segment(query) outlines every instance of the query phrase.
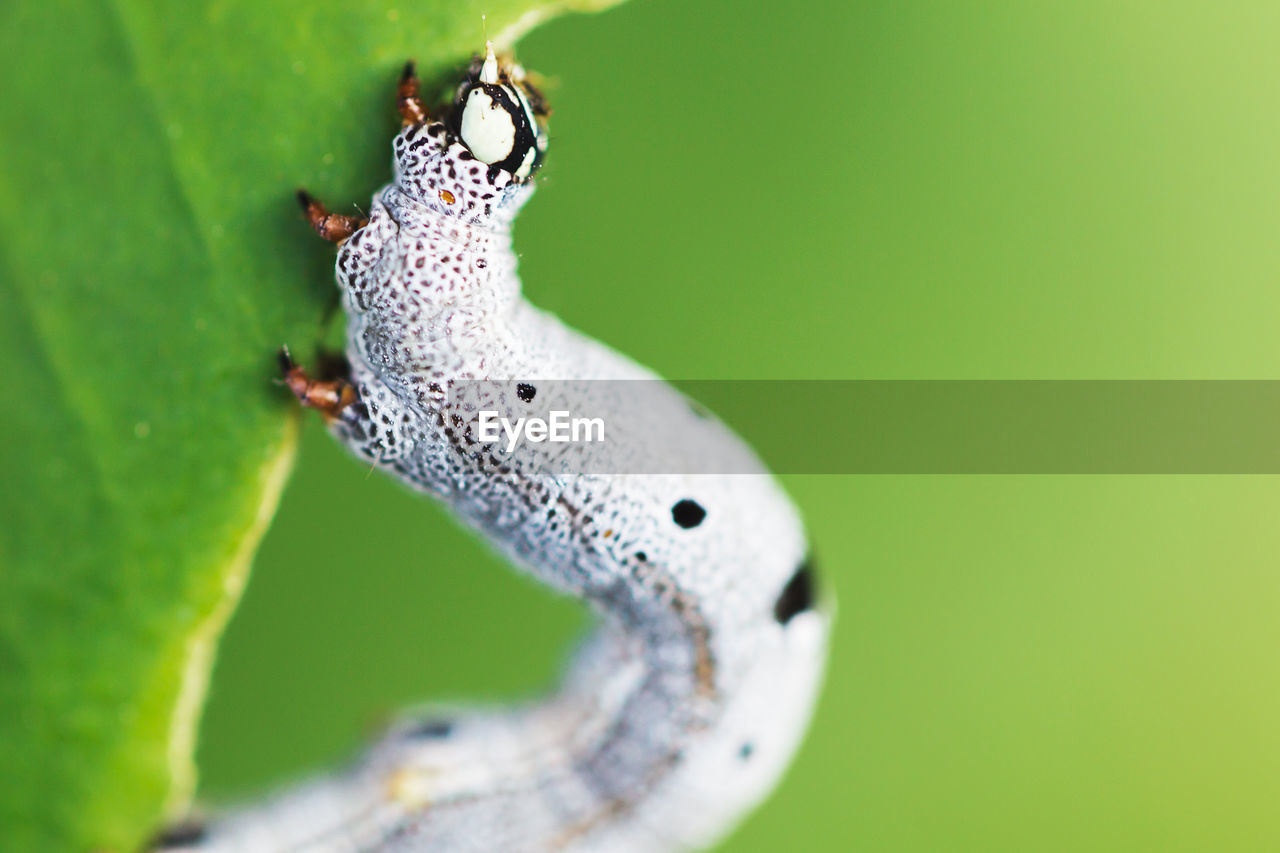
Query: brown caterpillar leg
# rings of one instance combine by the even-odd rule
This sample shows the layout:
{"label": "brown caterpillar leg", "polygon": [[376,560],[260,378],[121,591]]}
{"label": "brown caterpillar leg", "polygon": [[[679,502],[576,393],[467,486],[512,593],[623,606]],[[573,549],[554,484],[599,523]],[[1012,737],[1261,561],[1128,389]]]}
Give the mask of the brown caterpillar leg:
{"label": "brown caterpillar leg", "polygon": [[315,231],[324,239],[333,243],[340,243],[348,238],[357,230],[367,224],[368,219],[329,213],[323,204],[313,197],[304,189],[298,189],[297,198],[308,220]]}
{"label": "brown caterpillar leg", "polygon": [[354,386],[344,379],[340,378],[322,380],[311,377],[305,370],[294,363],[286,346],[280,350],[278,356],[283,382],[294,394],[304,407],[317,409],[327,422],[336,419],[344,409],[356,402],[358,398]]}
{"label": "brown caterpillar leg", "polygon": [[427,111],[419,95],[419,81],[416,75],[413,60],[406,63],[399,82],[397,93],[397,105],[404,126],[424,124],[428,119]]}

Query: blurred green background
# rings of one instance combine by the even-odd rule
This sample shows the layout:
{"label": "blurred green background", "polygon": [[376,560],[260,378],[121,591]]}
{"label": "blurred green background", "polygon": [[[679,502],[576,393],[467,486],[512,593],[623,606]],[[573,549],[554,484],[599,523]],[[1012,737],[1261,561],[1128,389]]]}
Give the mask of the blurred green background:
{"label": "blurred green background", "polygon": [[[517,225],[525,290],[534,301],[668,376],[684,378],[1278,378],[1280,309],[1280,6],[1272,2],[797,2],[778,5],[635,0],[605,14],[557,20],[525,39],[520,59],[552,78],[553,144],[538,194]],[[826,692],[807,743],[777,795],[728,841],[726,850],[1280,849],[1280,532],[1280,485],[1271,477],[825,477],[784,478],[805,514],[840,611]],[[201,734],[202,796],[215,802],[260,789],[351,755],[395,709],[424,700],[524,696],[551,686],[583,614],[516,576],[437,508],[350,460],[309,418],[299,466],[222,647]],[[802,442],[839,442],[841,425],[805,423],[803,412],[781,412]]]}

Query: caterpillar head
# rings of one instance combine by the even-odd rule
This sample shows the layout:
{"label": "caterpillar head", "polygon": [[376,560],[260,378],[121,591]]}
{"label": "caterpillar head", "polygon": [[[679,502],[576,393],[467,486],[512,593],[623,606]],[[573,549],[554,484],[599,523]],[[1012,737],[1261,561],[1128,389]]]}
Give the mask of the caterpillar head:
{"label": "caterpillar head", "polygon": [[518,183],[529,179],[541,163],[547,147],[547,135],[543,123],[548,113],[543,97],[527,78],[524,68],[505,58],[499,60],[490,41],[486,46],[486,55],[475,59],[457,92],[449,124],[452,132],[478,161],[489,165],[491,173],[500,170],[509,172]]}
{"label": "caterpillar head", "polygon": [[452,107],[441,120],[407,124],[393,141],[396,187],[433,210],[466,223],[494,226],[509,222],[534,189],[531,179],[543,159],[547,146],[545,101],[520,66],[496,57],[490,44],[484,57],[476,57],[460,85]]}

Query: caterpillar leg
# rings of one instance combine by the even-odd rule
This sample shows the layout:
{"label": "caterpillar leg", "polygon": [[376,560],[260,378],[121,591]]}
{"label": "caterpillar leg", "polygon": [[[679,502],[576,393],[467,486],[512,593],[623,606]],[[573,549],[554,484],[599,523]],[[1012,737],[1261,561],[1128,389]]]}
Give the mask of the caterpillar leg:
{"label": "caterpillar leg", "polygon": [[330,213],[324,205],[312,196],[304,189],[298,189],[297,194],[298,200],[311,226],[325,240],[336,244],[342,242],[368,223],[369,219]]}
{"label": "caterpillar leg", "polygon": [[358,401],[358,395],[353,385],[344,378],[333,378],[325,380],[311,377],[305,370],[294,363],[287,348],[282,348],[278,355],[283,382],[294,394],[303,406],[317,409],[328,422],[338,418],[343,411]]}
{"label": "caterpillar leg", "polygon": [[419,80],[416,75],[414,62],[410,60],[404,67],[398,86],[397,95],[397,106],[404,126],[408,126],[425,124],[429,118],[422,100],[419,95]]}

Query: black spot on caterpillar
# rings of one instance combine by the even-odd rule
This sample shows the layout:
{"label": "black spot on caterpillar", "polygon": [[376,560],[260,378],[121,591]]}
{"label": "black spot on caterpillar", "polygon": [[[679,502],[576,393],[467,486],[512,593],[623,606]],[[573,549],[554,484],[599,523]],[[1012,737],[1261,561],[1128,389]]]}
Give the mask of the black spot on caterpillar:
{"label": "black spot on caterpillar", "polygon": [[454,725],[450,720],[436,719],[431,719],[414,726],[405,732],[407,738],[418,740],[429,740],[446,738],[454,731]]}
{"label": "black spot on caterpillar", "polygon": [[774,607],[774,617],[778,623],[785,625],[798,614],[813,608],[815,596],[812,559],[807,557],[789,580],[778,597]]}
{"label": "black spot on caterpillar", "polygon": [[682,499],[672,507],[672,517],[676,524],[685,529],[690,529],[699,526],[706,517],[706,510],[698,503],[690,499]]}

